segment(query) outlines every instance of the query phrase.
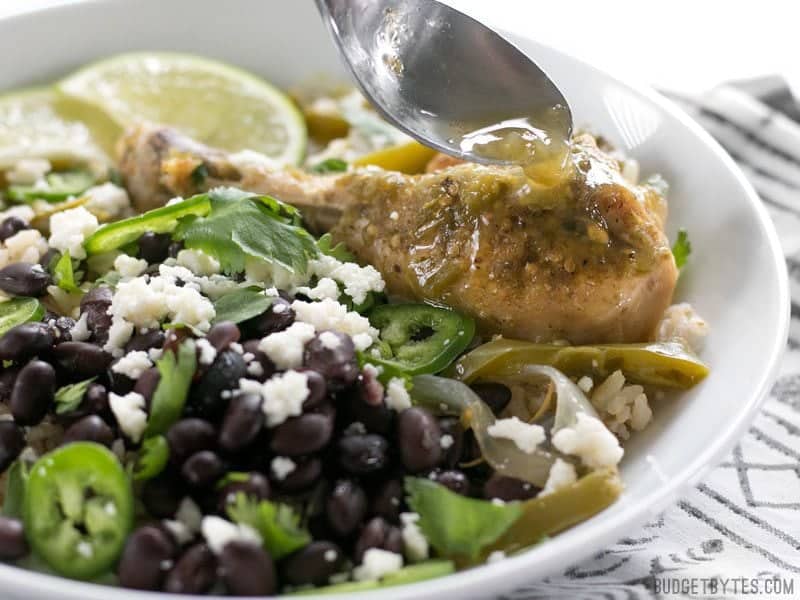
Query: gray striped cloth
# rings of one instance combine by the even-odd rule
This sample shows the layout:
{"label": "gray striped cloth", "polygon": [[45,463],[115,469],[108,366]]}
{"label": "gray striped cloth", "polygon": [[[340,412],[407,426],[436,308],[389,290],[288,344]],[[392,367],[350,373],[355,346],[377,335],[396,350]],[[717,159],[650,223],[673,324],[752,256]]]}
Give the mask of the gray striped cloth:
{"label": "gray striped cloth", "polygon": [[779,232],[789,268],[792,297],[792,318],[789,347],[778,381],[757,420],[727,458],[701,483],[661,516],[586,561],[501,597],[506,600],[563,599],[740,598],[800,598],[800,104],[780,77],[769,77],[723,85],[700,97],[668,96],[686,110],[719,141],[746,173],[769,210]]}

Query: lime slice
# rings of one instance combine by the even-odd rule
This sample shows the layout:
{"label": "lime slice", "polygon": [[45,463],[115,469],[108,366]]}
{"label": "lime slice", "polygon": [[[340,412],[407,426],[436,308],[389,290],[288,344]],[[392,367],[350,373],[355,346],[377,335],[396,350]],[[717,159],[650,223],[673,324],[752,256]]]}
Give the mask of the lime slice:
{"label": "lime slice", "polygon": [[85,123],[71,119],[63,113],[58,96],[47,88],[35,88],[0,96],[0,170],[11,168],[19,159],[32,158],[45,158],[58,165],[69,166],[78,163],[107,163],[108,159],[96,141],[97,131]]}
{"label": "lime slice", "polygon": [[307,134],[304,118],[288,96],[263,80],[249,73],[222,63],[195,56],[173,53],[131,53],[117,56],[88,66],[61,81],[56,87],[66,96],[102,110],[122,128],[145,120],[173,126],[197,140],[229,151],[252,150],[284,163],[299,164],[305,151]]}

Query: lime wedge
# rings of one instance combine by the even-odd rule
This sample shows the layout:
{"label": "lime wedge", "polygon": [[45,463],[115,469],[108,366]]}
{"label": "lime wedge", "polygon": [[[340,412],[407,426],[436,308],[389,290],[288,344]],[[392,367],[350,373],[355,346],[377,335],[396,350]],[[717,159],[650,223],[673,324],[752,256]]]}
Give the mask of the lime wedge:
{"label": "lime wedge", "polygon": [[173,126],[197,140],[228,151],[253,150],[283,163],[298,164],[304,155],[307,135],[303,116],[289,97],[257,76],[225,64],[196,56],[173,53],[131,53],[117,56],[85,67],[57,84],[57,89],[68,98],[102,110],[122,128],[145,120]]}
{"label": "lime wedge", "polygon": [[85,123],[71,119],[62,112],[59,97],[47,88],[34,88],[0,96],[0,170],[8,169],[21,159],[30,158],[45,158],[59,166],[69,166],[77,163],[106,164],[109,160],[97,143],[97,131]]}

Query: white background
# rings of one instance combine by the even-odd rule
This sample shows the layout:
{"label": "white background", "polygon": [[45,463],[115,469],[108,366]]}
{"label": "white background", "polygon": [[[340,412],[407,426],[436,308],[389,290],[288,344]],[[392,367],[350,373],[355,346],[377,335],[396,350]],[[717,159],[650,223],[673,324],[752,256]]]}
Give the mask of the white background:
{"label": "white background", "polygon": [[[660,0],[445,0],[451,4],[497,27],[531,34],[539,41],[566,51],[620,77],[685,92],[698,92],[724,80],[779,73],[789,79],[796,91],[800,91],[800,4],[795,0]],[[74,2],[82,0],[0,0],[0,17],[20,10],[35,10],[48,5]],[[308,0],[263,0],[267,2],[312,1]],[[197,0],[219,2],[222,7],[225,0]]]}

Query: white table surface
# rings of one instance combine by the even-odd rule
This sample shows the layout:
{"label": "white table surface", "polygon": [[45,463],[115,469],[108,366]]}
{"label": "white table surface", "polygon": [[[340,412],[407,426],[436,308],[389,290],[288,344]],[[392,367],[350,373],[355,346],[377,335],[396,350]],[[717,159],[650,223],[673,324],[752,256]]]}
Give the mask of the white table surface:
{"label": "white table surface", "polygon": [[[779,73],[788,78],[796,91],[800,89],[800,36],[798,30],[800,7],[791,0],[760,0],[756,2],[713,0],[671,0],[665,3],[645,0],[566,0],[543,2],[539,0],[444,0],[494,26],[518,32],[532,33],[539,41],[561,49],[621,77],[683,92],[698,92],[724,80]],[[16,12],[40,9],[49,5],[75,2],[84,0],[0,0],[0,17]]]}

